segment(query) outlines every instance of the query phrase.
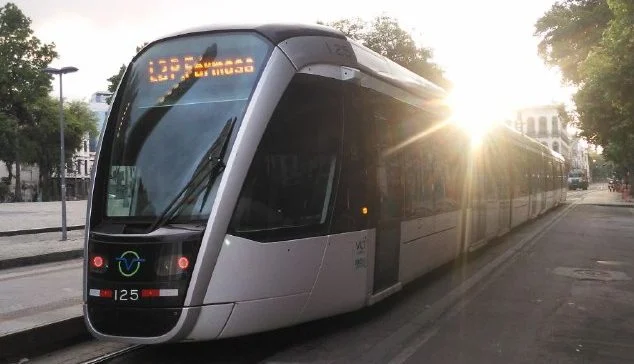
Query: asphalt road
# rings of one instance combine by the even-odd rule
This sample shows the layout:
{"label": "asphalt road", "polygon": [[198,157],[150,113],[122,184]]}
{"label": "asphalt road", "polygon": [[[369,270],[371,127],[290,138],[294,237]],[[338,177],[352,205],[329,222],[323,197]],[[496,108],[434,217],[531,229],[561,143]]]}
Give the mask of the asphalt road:
{"label": "asphalt road", "polygon": [[[110,361],[114,363],[463,363],[634,363],[634,309],[634,285],[631,280],[634,275],[634,215],[631,208],[578,204],[589,191],[569,192],[572,205],[561,207],[468,257],[447,265],[406,287],[403,291],[372,307],[355,312],[290,328],[243,338],[201,343],[176,344],[146,347]],[[55,356],[50,356],[45,362],[55,363]],[[91,350],[89,345],[78,350]]]}
{"label": "asphalt road", "polygon": [[423,344],[418,346],[405,363],[597,363],[634,362],[634,286],[631,280],[634,275],[634,216],[629,208],[583,205],[578,205],[548,231],[529,249],[521,253],[512,264],[478,292],[465,300],[464,306],[436,325],[437,332]]}

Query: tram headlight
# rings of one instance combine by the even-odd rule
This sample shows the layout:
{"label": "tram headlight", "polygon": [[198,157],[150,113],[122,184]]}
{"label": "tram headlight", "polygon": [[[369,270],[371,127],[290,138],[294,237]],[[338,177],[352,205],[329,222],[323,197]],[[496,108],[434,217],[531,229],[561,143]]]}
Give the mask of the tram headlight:
{"label": "tram headlight", "polygon": [[190,266],[190,261],[187,256],[179,255],[168,255],[160,258],[156,271],[157,276],[167,276],[178,275],[183,273],[187,271]]}

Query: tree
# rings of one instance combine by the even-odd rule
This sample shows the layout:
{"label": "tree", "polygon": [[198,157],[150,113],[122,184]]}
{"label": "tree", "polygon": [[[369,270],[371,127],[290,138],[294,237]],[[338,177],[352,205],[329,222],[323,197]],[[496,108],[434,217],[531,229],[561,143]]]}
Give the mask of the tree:
{"label": "tree", "polygon": [[634,5],[631,0],[567,0],[556,4],[537,23],[537,35],[541,35],[540,52],[547,63],[558,66],[562,71],[564,80],[578,86],[578,90],[574,97],[582,135],[593,143],[604,146],[604,153],[606,157],[630,171],[634,170],[634,100],[632,96],[634,92]]}
{"label": "tree", "polygon": [[431,49],[418,46],[410,34],[400,26],[397,20],[388,16],[378,16],[368,23],[359,18],[342,19],[326,24],[341,31],[348,37],[359,41],[369,48],[421,76],[443,87],[450,87],[450,83],[444,78],[442,70],[435,64],[431,60],[433,53]]}
{"label": "tree", "polygon": [[577,67],[585,60],[590,52],[600,41],[603,33],[612,17],[612,12],[609,7],[606,0],[563,0],[554,4],[549,11],[538,20],[535,25],[535,35],[541,38],[538,48],[538,52],[548,65],[557,66],[561,71],[565,81],[574,84],[579,84],[582,80]]}
{"label": "tree", "polygon": [[29,107],[36,99],[47,94],[51,88],[51,77],[40,71],[49,65],[52,60],[57,56],[54,44],[42,44],[38,38],[34,36],[30,21],[14,3],[7,3],[0,10],[0,112],[10,119],[15,121],[14,148],[13,160],[8,160],[9,163],[16,165],[16,199],[21,201],[20,178],[21,155],[24,149],[22,145],[22,130],[27,124],[32,123]]}
{"label": "tree", "polygon": [[[59,101],[48,96],[39,99],[32,107],[34,122],[25,131],[28,150],[30,150],[27,161],[38,165],[40,170],[40,182],[43,200],[49,200],[52,195],[52,184],[51,177],[59,174],[60,147],[59,112]],[[86,133],[94,136],[97,132],[97,119],[95,115],[89,108],[87,103],[80,101],[72,101],[65,104],[64,113],[65,130],[64,134],[65,152],[65,158],[68,167],[73,165],[72,157],[82,145],[82,140]]]}
{"label": "tree", "polygon": [[[122,79],[126,69],[126,65],[122,64],[119,69],[118,73],[114,74],[114,75],[107,79],[108,85],[107,90],[112,93],[113,93],[113,95]],[[140,50],[144,48],[148,43],[146,42],[141,45],[142,46],[137,46],[136,49],[136,53],[140,52]],[[112,97],[108,97],[107,102],[110,103],[112,98]]]}
{"label": "tree", "polygon": [[[114,94],[125,72],[126,68],[125,64],[122,64],[119,69],[118,73],[114,75],[107,79],[108,85],[107,90],[112,93]],[[112,96],[108,97],[107,102],[110,103]]]}
{"label": "tree", "polygon": [[16,158],[16,146],[17,122],[14,117],[0,112],[0,159],[4,162],[9,174],[7,181],[10,183],[13,178],[13,164]]}

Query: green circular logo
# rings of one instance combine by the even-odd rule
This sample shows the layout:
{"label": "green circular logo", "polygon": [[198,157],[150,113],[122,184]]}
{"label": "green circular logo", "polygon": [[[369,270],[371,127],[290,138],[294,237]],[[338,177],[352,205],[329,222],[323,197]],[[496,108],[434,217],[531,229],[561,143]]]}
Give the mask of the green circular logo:
{"label": "green circular logo", "polygon": [[145,261],[145,259],[141,258],[137,252],[131,250],[130,251],[126,251],[116,258],[116,260],[118,263],[118,269],[122,276],[127,277],[131,277],[135,275],[138,271],[140,269],[141,263]]}

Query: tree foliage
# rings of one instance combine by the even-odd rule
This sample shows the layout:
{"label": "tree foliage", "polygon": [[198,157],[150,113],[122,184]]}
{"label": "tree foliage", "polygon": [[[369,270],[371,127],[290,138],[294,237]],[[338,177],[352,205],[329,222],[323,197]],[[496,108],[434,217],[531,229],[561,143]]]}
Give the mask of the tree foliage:
{"label": "tree foliage", "polygon": [[113,94],[116,90],[125,72],[126,68],[125,64],[122,64],[119,69],[118,73],[113,75],[109,78],[107,79],[108,85],[107,90]]}
{"label": "tree foliage", "polygon": [[16,143],[18,124],[16,119],[11,115],[0,113],[0,160],[4,162],[9,173],[8,179],[9,183],[13,178],[13,172],[12,167],[16,157]]}
{"label": "tree foliage", "polygon": [[546,62],[559,67],[565,80],[578,86],[578,90],[574,97],[582,135],[595,144],[604,146],[604,152],[607,158],[632,170],[634,166],[634,89],[634,3],[630,0],[567,0],[556,3],[538,22],[536,34],[541,37],[540,51]]}
{"label": "tree foliage", "polygon": [[578,85],[582,81],[578,67],[587,57],[591,50],[600,42],[603,33],[612,17],[612,13],[606,0],[564,0],[554,4],[548,12],[537,21],[535,34],[541,38],[538,48],[539,53],[547,64],[558,67],[561,71],[565,81]]}
{"label": "tree foliage", "polygon": [[30,105],[38,98],[45,96],[51,89],[50,76],[42,72],[57,55],[54,44],[43,44],[38,38],[34,36],[31,27],[31,21],[14,3],[6,3],[0,10],[0,114],[4,114],[4,121],[9,120],[15,123],[16,132],[13,136],[13,151],[2,155],[7,166],[16,164],[16,181],[15,192],[17,201],[21,201],[20,174],[21,155],[26,151],[22,142],[23,137],[21,130],[28,124],[32,123]]}
{"label": "tree foliage", "polygon": [[325,24],[341,31],[350,38],[357,40],[374,51],[392,60],[400,65],[429,80],[441,86],[448,88],[451,84],[444,78],[442,69],[431,61],[433,54],[431,49],[418,46],[412,36],[400,26],[397,20],[391,17],[382,15],[375,18],[368,22],[358,18],[342,19]]}
{"label": "tree foliage", "polygon": [[[107,79],[108,84],[107,89],[110,92],[114,94],[118,86],[122,79],[126,69],[126,65],[122,64],[120,67],[118,72]],[[136,47],[136,53],[140,52],[140,50],[144,48],[148,43],[146,42],[141,45]],[[107,100],[108,103],[110,103],[112,97],[109,97]]]}
{"label": "tree foliage", "polygon": [[27,105],[37,98],[46,95],[51,89],[49,76],[40,70],[48,66],[57,55],[54,44],[42,44],[38,38],[33,35],[33,31],[30,27],[32,21],[23,14],[21,10],[13,3],[8,3],[0,9],[0,111],[14,116],[21,122],[28,121]]}
{"label": "tree foliage", "polygon": [[[26,147],[31,152],[25,156],[25,162],[37,164],[40,170],[40,182],[43,192],[43,199],[47,200],[50,193],[50,176],[59,175],[60,147],[59,106],[59,100],[49,97],[42,97],[33,104],[33,124],[24,130]],[[72,101],[64,104],[64,130],[65,160],[69,166],[73,163],[72,157],[82,146],[83,139],[86,134],[97,135],[97,117],[89,108],[87,103],[80,101]]]}

